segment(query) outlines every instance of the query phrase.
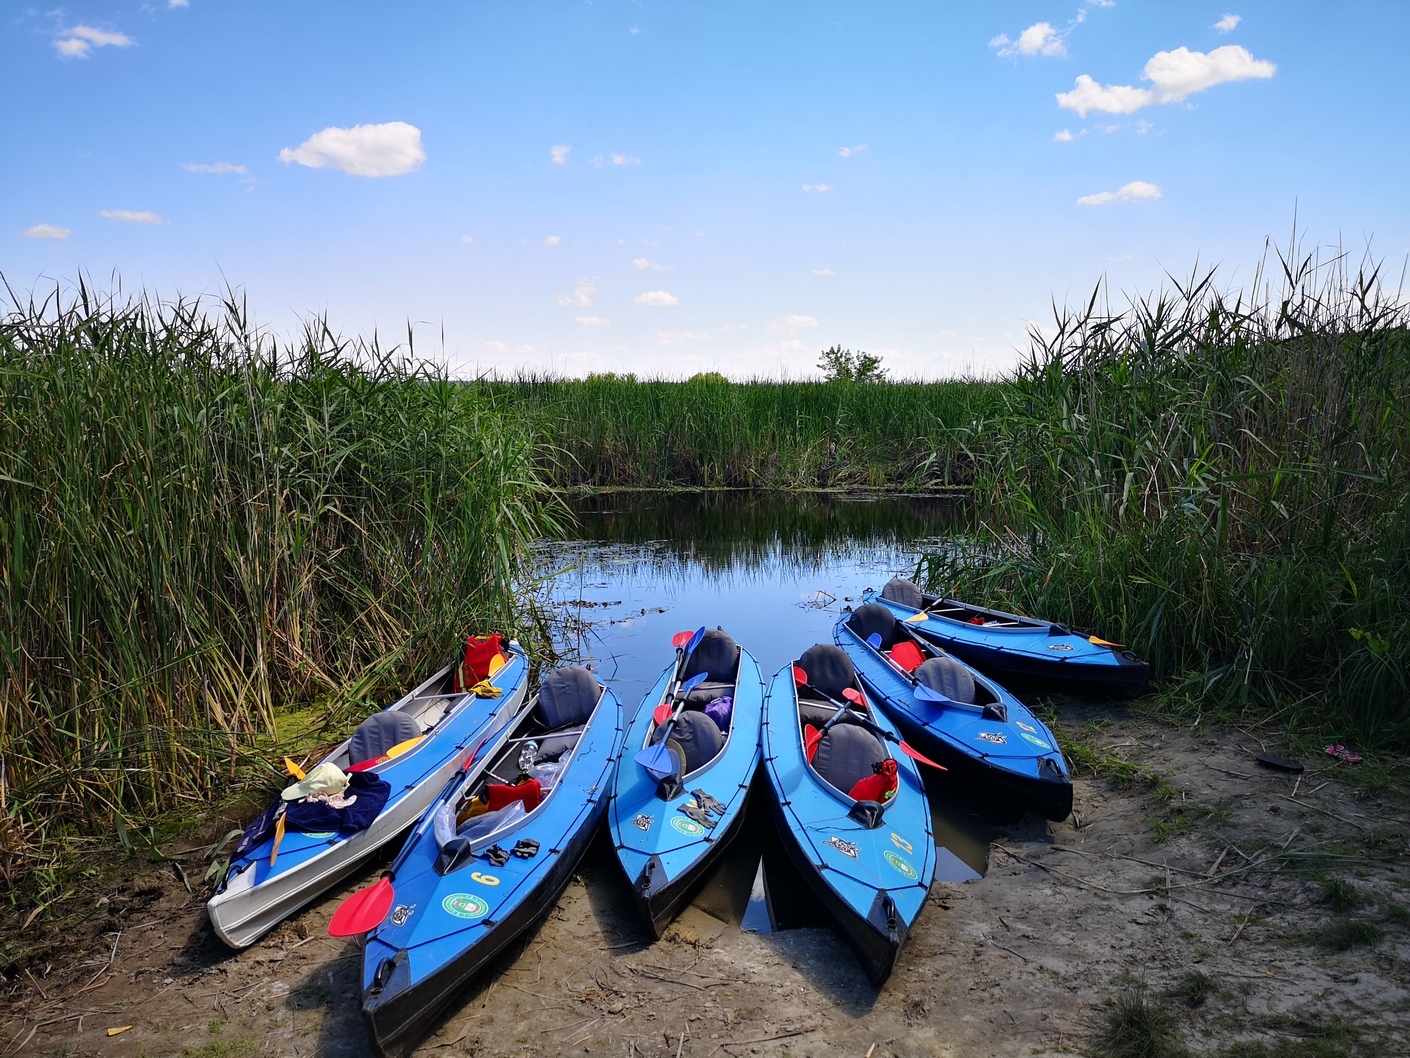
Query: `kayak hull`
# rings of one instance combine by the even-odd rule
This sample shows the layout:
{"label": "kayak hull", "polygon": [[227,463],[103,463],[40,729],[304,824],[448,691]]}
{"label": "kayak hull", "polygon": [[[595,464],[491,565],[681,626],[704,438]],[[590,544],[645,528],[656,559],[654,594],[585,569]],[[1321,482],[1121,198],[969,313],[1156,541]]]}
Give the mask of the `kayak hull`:
{"label": "kayak hull", "polygon": [[[629,748],[617,773],[608,817],[614,848],[644,922],[657,939],[697,890],[699,884],[740,829],[760,753],[759,744],[765,686],[760,668],[751,654],[741,648],[735,685],[729,736],[720,752],[705,766],[684,777],[680,791],[668,801],[662,797],[659,783],[631,757],[645,745],[654,728],[653,709],[664,698],[676,669],[672,663],[643,700],[628,731],[626,744]],[[700,813],[695,794],[700,790],[720,805],[719,811]]]}
{"label": "kayak hull", "polygon": [[[825,783],[806,760],[798,720],[796,691],[790,662],[772,679],[766,700],[762,742],[770,809],[782,846],[795,868],[834,918],[857,953],[866,977],[880,988],[894,971],[909,931],[925,903],[935,868],[935,852],[929,806],[915,762],[897,752],[899,790],[885,807],[878,826],[866,826],[848,813],[858,804]],[[880,712],[871,712],[877,726],[894,734],[894,726]]]}
{"label": "kayak hull", "polygon": [[845,614],[835,626],[834,641],[848,654],[871,697],[895,723],[911,746],[947,769],[935,782],[1003,805],[1033,811],[1053,821],[1062,821],[1072,812],[1073,792],[1069,769],[1052,732],[1027,707],[1000,684],[970,669],[980,695],[1003,713],[1004,719],[967,704],[926,702],[916,697],[914,682],[853,632]]}
{"label": "kayak hull", "polygon": [[[505,652],[510,661],[494,676],[501,693],[497,699],[478,699],[470,695],[437,694],[448,689],[453,666],[445,667],[388,708],[397,709],[438,697],[446,699],[445,713],[419,746],[371,770],[393,786],[393,794],[370,826],[351,835],[285,833],[274,865],[269,864],[271,841],[261,842],[240,859],[232,861],[219,888],[206,907],[214,931],[225,944],[238,950],[254,943],[277,924],[360,870],[370,857],[416,822],[459,766],[472,745],[522,704],[527,689],[528,661],[521,648],[511,643]],[[345,750],[346,742],[329,754],[330,760]]]}

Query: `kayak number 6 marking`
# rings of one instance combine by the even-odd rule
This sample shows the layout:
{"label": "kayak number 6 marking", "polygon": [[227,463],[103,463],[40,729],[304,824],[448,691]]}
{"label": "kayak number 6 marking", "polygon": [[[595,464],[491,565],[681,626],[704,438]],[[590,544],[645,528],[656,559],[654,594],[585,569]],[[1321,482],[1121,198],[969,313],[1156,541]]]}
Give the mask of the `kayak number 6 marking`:
{"label": "kayak number 6 marking", "polygon": [[500,879],[496,876],[479,872],[473,872],[470,876],[472,880],[488,886],[496,886],[500,884]]}

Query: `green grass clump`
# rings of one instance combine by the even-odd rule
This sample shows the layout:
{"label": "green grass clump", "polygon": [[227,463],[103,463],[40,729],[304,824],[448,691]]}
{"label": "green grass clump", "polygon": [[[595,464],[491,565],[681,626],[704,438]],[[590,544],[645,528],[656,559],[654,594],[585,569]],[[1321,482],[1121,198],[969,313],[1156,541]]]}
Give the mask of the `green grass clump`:
{"label": "green grass clump", "polygon": [[1202,1006],[1210,997],[1218,994],[1220,990],[1216,979],[1200,971],[1189,971],[1167,994],[1191,1008]]}
{"label": "green grass clump", "polygon": [[202,303],[100,300],[83,287],[73,299],[14,305],[0,321],[0,746],[7,849],[42,841],[45,829],[66,824],[112,833],[113,820],[156,813],[227,788],[237,761],[256,737],[272,735],[276,708],[319,700],[367,709],[448,656],[457,636],[512,622],[511,587],[525,566],[528,544],[553,524],[539,498],[533,436],[484,397],[401,355],[338,339],[324,326],[310,326],[301,341],[285,346],[256,333],[233,298],[215,315]]}
{"label": "green grass clump", "polygon": [[1095,1052],[1105,1058],[1183,1058],[1188,1052],[1177,1032],[1173,1015],[1163,1002],[1149,995],[1144,989],[1137,988],[1123,991],[1109,1008],[1104,1029],[1095,1042]]}
{"label": "green grass clump", "polygon": [[1312,258],[1278,260],[1282,290],[1255,275],[1253,298],[1219,291],[1212,271],[1114,312],[1097,296],[1034,337],[1031,357],[1000,389],[1002,412],[968,437],[982,525],[974,548],[927,557],[918,572],[931,589],[1067,623],[1124,643],[1151,662],[1162,693],[1160,707],[1188,718],[1274,717],[1329,733],[1410,743],[1410,315],[1402,303],[1381,296],[1382,278],[1374,267],[1349,275],[1341,258],[1326,268]]}
{"label": "green grass clump", "polygon": [[1316,937],[1317,945],[1333,951],[1344,952],[1356,947],[1373,945],[1383,937],[1383,930],[1373,923],[1358,919],[1337,919]]}
{"label": "green grass clump", "polygon": [[1324,899],[1335,911],[1342,912],[1350,911],[1362,904],[1362,897],[1355,885],[1343,878],[1331,876],[1323,876],[1318,881]]}

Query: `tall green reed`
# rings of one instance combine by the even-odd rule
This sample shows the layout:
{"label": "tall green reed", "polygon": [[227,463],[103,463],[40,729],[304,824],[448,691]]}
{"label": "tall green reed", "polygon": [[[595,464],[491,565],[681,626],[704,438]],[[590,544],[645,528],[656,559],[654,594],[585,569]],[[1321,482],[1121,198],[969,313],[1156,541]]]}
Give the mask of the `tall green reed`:
{"label": "tall green reed", "polygon": [[101,829],[115,815],[138,815],[205,794],[227,780],[250,736],[272,732],[277,707],[325,698],[334,708],[390,695],[408,679],[447,656],[457,636],[515,620],[511,591],[535,538],[555,528],[553,511],[543,505],[532,434],[473,390],[455,384],[405,354],[340,339],[320,322],[286,346],[256,332],[234,297],[212,314],[202,302],[103,299],[83,284],[73,297],[13,303],[0,325],[0,798],[10,824],[31,833],[49,819]]}
{"label": "tall green reed", "polygon": [[978,467],[977,493],[984,519],[979,553],[928,556],[921,569],[931,586],[1074,622],[1128,642],[1152,661],[1156,675],[1193,709],[1276,714],[1410,740],[1410,467],[1410,336],[1404,304],[1383,296],[1379,268],[1288,253],[1257,273],[1248,293],[1221,291],[1212,269],[1113,312],[1099,287],[1085,307],[1059,312],[1053,332],[1032,334],[1031,355],[1002,388],[1002,412],[976,429],[967,442]]}

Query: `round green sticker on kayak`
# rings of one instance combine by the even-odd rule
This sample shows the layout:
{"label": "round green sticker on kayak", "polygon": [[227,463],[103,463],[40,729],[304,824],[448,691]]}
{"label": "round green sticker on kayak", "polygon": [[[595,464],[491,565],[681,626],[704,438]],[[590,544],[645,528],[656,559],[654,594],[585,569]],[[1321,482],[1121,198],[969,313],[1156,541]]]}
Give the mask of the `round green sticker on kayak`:
{"label": "round green sticker on kayak", "polygon": [[690,837],[698,837],[705,833],[705,828],[698,823],[682,816],[673,816],[671,820],[671,826],[683,835]]}
{"label": "round green sticker on kayak", "polygon": [[890,850],[885,850],[883,854],[888,863],[901,874],[911,880],[917,880],[918,874],[905,858]]}
{"label": "round green sticker on kayak", "polygon": [[1026,732],[1021,732],[1023,738],[1032,744],[1042,749],[1047,750],[1052,748],[1046,741],[1034,735],[1029,734]]}
{"label": "round green sticker on kayak", "polygon": [[477,919],[485,916],[489,910],[488,904],[481,898],[472,894],[462,893],[456,893],[446,896],[442,903],[443,909],[448,913],[454,916],[465,919]]}

